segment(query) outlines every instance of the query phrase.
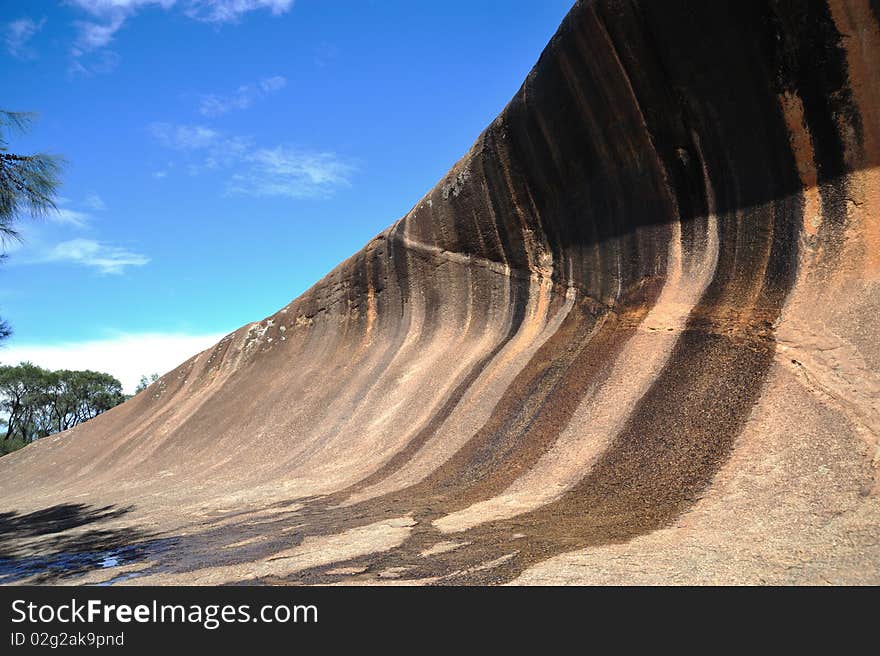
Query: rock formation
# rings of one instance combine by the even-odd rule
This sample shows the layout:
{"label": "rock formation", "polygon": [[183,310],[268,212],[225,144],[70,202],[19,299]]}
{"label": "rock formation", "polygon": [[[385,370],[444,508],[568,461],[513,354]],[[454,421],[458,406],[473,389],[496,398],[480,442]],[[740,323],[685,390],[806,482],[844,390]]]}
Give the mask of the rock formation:
{"label": "rock formation", "polygon": [[[268,319],[245,326],[185,363],[130,401],[82,426],[0,459],[0,491],[21,525],[62,504],[61,543],[9,533],[5,550],[19,565],[5,580],[101,580],[87,554],[111,549],[135,583],[291,582],[594,583],[880,583],[880,322],[880,8],[875,0],[729,2],[600,0],[576,3],[516,95],[452,170],[404,216],[300,297]],[[85,554],[74,571],[64,563],[71,552]],[[102,541],[87,539],[99,521]]]}

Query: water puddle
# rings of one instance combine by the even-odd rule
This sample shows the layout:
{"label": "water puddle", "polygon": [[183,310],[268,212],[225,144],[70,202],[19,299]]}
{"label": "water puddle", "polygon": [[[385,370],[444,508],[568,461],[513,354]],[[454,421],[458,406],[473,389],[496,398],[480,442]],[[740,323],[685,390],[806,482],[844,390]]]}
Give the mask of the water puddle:
{"label": "water puddle", "polygon": [[[20,557],[0,557],[0,584],[12,584],[28,579],[32,579],[27,583],[50,584],[98,570],[110,570],[117,567],[153,560],[160,554],[168,549],[174,541],[169,538],[138,543],[115,548],[111,550],[58,552],[54,553]],[[142,575],[142,572],[127,572],[102,583],[105,585]]]}

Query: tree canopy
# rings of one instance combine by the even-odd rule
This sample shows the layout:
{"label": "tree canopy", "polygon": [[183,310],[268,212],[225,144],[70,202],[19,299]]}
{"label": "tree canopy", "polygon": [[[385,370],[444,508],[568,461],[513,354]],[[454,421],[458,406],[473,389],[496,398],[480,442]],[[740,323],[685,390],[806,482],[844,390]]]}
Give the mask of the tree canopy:
{"label": "tree canopy", "polygon": [[134,393],[137,394],[146,389],[153,383],[159,380],[159,376],[156,372],[150,375],[151,376],[143,375],[141,376],[137,385]]}
{"label": "tree canopy", "polygon": [[[8,148],[8,137],[10,132],[25,132],[36,117],[31,113],[0,110],[0,247],[4,247],[9,240],[21,238],[15,224],[25,215],[40,216],[57,209],[54,200],[60,185],[60,175],[64,161],[57,156],[44,153],[25,155],[10,152]],[[0,319],[0,342],[11,334],[11,328],[5,320]],[[6,255],[0,253],[0,260]]]}
{"label": "tree canopy", "polygon": [[25,214],[40,216],[56,209],[54,198],[60,185],[60,175],[63,162],[58,156],[42,153],[23,155],[10,152],[8,148],[8,134],[13,131],[24,132],[29,128],[36,116],[31,113],[0,110],[0,239],[19,238],[14,224]]}
{"label": "tree canopy", "polygon": [[50,371],[29,363],[23,363],[17,366],[0,366],[0,411],[5,417],[5,433],[0,441],[0,453],[5,453],[35,440],[73,427],[95,417],[125,400],[120,381],[109,374],[86,370],[82,371],[64,370]]}

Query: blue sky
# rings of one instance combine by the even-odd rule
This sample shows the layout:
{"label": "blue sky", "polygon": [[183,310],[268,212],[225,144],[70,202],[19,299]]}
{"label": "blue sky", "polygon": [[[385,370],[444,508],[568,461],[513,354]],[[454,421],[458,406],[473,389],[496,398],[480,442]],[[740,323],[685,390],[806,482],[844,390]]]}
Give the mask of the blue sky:
{"label": "blue sky", "polygon": [[39,120],[29,134],[10,138],[13,152],[49,151],[68,159],[59,214],[22,225],[25,243],[7,248],[9,257],[0,270],[0,315],[12,323],[16,334],[0,350],[0,363],[28,358],[47,367],[88,366],[118,374],[129,389],[138,374],[167,370],[227,332],[277,311],[405,212],[441,177],[514,94],[573,0],[447,0],[443,2],[382,0],[6,0],[0,3],[0,108],[39,112]]}

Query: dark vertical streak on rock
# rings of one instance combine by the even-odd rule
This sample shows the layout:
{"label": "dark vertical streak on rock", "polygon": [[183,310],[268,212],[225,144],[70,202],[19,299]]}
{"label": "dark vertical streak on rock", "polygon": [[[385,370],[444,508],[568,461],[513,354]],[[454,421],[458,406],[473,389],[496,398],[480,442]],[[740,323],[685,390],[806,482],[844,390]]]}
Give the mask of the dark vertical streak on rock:
{"label": "dark vertical streak on rock", "polygon": [[568,426],[573,414],[590,392],[605,382],[618,354],[637,328],[659,293],[658,281],[650,281],[621,299],[622,313],[602,311],[599,315],[587,304],[572,310],[558,329],[534,355],[504,393],[486,423],[464,446],[425,480],[404,492],[406,496],[444,499],[439,505],[446,514],[499,493],[537,462]]}
{"label": "dark vertical streak on rock", "polygon": [[860,142],[862,132],[861,117],[856,107],[849,84],[845,51],[841,43],[841,36],[832,19],[827,3],[819,1],[776,0],[768,7],[767,24],[772,27],[764,39],[766,59],[775,65],[774,76],[778,91],[796,94],[802,101],[805,121],[812,141],[822,205],[822,223],[819,230],[823,259],[829,262],[840,255],[847,218],[846,163],[842,127],[847,126],[852,130],[854,143]]}
{"label": "dark vertical streak on rock", "polygon": [[[464,377],[453,389],[440,406],[431,416],[427,423],[408,441],[406,445],[377,470],[361,481],[333,495],[335,499],[343,500],[355,492],[380,482],[399,470],[432,438],[457,406],[470,387],[515,335],[522,321],[524,313],[524,303],[521,292],[514,297],[515,310],[510,330],[493,348],[474,365],[470,369]],[[517,282],[522,286],[526,284],[511,277],[511,286]]]}

